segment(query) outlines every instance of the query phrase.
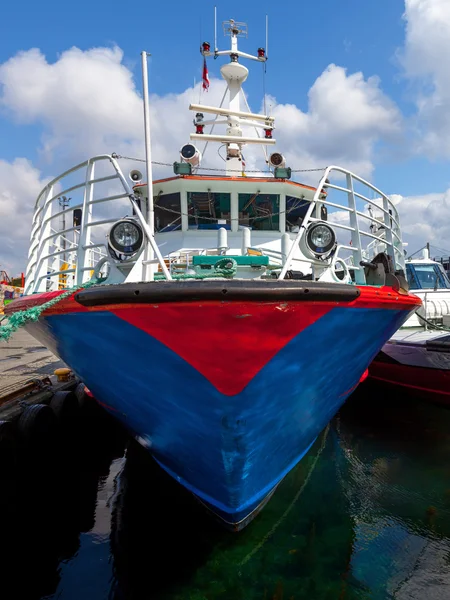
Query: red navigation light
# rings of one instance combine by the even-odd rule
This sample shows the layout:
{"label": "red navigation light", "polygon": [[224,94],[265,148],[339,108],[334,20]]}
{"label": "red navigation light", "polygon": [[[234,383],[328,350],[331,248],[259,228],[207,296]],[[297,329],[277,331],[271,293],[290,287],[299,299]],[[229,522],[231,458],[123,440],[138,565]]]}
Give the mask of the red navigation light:
{"label": "red navigation light", "polygon": [[203,42],[202,45],[202,52],[205,53],[210,52],[210,43],[208,42]]}
{"label": "red navigation light", "polygon": [[204,132],[204,125],[202,124],[195,124],[196,129],[196,133],[199,134],[203,134]]}
{"label": "red navigation light", "polygon": [[272,139],[272,129],[270,128],[264,130],[265,132],[265,138],[268,139]]}
{"label": "red navigation light", "polygon": [[259,58],[264,58],[265,56],[265,49],[261,47],[259,49],[258,47],[257,53]]}

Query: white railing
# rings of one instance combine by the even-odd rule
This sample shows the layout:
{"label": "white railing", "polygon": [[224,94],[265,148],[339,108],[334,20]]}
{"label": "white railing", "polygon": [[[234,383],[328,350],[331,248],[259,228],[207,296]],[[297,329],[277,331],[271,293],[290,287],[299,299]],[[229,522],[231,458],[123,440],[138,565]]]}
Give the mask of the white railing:
{"label": "white railing", "polygon": [[[103,273],[107,262],[110,266],[108,281],[114,283],[125,282],[133,269],[133,281],[154,279],[155,269],[146,267],[151,263],[159,266],[166,279],[191,266],[191,255],[208,252],[205,248],[180,248],[163,258],[148,224],[146,201],[142,198],[144,218],[131,188],[115,159],[107,154],[90,159],[72,168],[53,180],[46,186],[37,199],[33,219],[25,289],[26,294],[49,291],[83,285],[95,274]],[[302,271],[305,264],[312,269],[313,279],[338,281],[342,278],[334,276],[334,270],[344,270],[345,281],[350,282],[349,267],[356,284],[367,284],[363,263],[379,252],[386,252],[391,258],[395,269],[405,269],[403,248],[397,209],[388,197],[367,181],[340,167],[330,166],[325,171],[295,238],[291,234],[280,232],[273,234],[280,243],[279,250],[273,247],[259,247],[260,251],[270,257],[272,270],[278,267],[282,279],[294,263]],[[123,261],[115,261],[109,254],[107,234],[111,225],[132,212],[144,231],[144,246],[136,256]],[[309,257],[302,251],[304,237],[310,224],[320,220],[322,206],[327,207],[329,223],[336,232],[337,246],[333,254],[325,259]],[[153,248],[155,260],[141,260],[149,246]],[[81,210],[81,223],[71,220],[75,209]]]}
{"label": "white railing", "polygon": [[[350,256],[351,269],[354,271],[355,283],[364,285],[366,281],[364,269],[360,262],[368,259],[368,247],[376,245],[379,251],[385,251],[391,258],[396,269],[405,269],[405,261],[398,212],[391,200],[380,190],[362,178],[343,168],[336,166],[329,166],[325,171],[288,255],[279,277],[283,279],[295,259],[295,253],[310,223],[323,220],[312,216],[314,211],[318,216],[320,204],[329,208],[328,217],[329,223],[337,232],[338,238],[347,236],[348,243],[339,243],[338,250],[342,255],[337,258],[347,263]],[[336,177],[338,182],[345,178],[345,184],[341,185],[331,182],[332,175]]]}
{"label": "white railing", "polygon": [[[171,278],[146,221],[134,198],[132,190],[115,159],[109,155],[101,155],[92,158],[76,166],[49,182],[37,198],[33,218],[25,286],[25,294],[50,291],[82,284],[91,278],[94,268],[100,260],[108,256],[106,236],[106,227],[133,211],[144,231],[145,245],[149,244],[154,247],[156,259],[167,278]],[[72,218],[76,209],[81,210],[81,223],[75,224]],[[99,176],[95,176],[96,169],[102,171]],[[107,172],[107,167],[112,165],[112,171]],[[65,223],[69,219],[68,227]]]}

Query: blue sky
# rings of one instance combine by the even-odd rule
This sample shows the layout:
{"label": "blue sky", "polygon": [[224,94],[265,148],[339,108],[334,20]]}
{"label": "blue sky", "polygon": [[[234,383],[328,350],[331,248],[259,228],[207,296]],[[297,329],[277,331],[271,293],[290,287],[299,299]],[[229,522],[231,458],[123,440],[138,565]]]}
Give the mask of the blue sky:
{"label": "blue sky", "polygon": [[[269,40],[270,60],[267,66],[266,91],[275,95],[280,102],[294,103],[304,110],[307,106],[307,93],[314,81],[331,62],[346,67],[350,72],[361,71],[367,76],[376,74],[381,78],[383,90],[400,104],[405,112],[412,111],[396,62],[395,54],[402,42],[404,34],[403,0],[379,0],[375,2],[320,0],[315,2],[286,2],[281,10],[273,10],[273,3],[266,1],[218,2],[218,41],[224,44],[225,40],[221,30],[221,22],[229,18],[245,21],[249,26],[249,39],[241,41],[242,49],[253,53],[259,45],[265,45],[265,14],[269,15]],[[145,48],[152,53],[150,72],[150,87],[156,94],[180,93],[201,77],[201,57],[198,50],[201,40],[213,41],[213,2],[198,1],[194,4],[177,1],[171,4],[175,10],[168,10],[168,4],[159,2],[135,3],[127,10],[122,4],[119,12],[112,2],[80,0],[70,14],[70,27],[67,26],[67,15],[61,9],[61,3],[47,0],[42,3],[29,3],[25,11],[18,3],[8,3],[2,10],[0,62],[4,62],[21,50],[40,48],[50,62],[56,61],[61,52],[73,46],[86,50],[93,47],[118,45],[124,52],[124,61],[132,70],[140,86],[140,51]],[[22,155],[35,157],[40,127],[16,127],[7,113],[1,120],[0,156],[9,159]],[[259,105],[262,92],[260,69],[254,70],[246,86],[251,101]],[[219,76],[220,61],[209,61],[210,74]],[[20,21],[20,34],[9,24]],[[404,193],[414,193],[412,188]]]}
{"label": "blue sky", "polygon": [[[242,40],[240,48],[253,53],[265,42],[265,14],[269,15],[269,60],[267,64],[266,92],[276,98],[275,115],[282,114],[284,105],[295,105],[299,124],[306,114],[305,142],[293,140],[281,125],[277,134],[278,146],[283,151],[283,139],[293,167],[323,166],[323,161],[360,166],[384,192],[410,198],[411,211],[404,217],[410,237],[419,244],[435,233],[433,218],[442,217],[449,187],[450,127],[445,101],[450,99],[450,83],[443,66],[450,57],[450,3],[446,0],[321,0],[278,4],[245,0],[218,3],[218,46],[226,45],[220,24],[231,17],[249,24],[249,39]],[[201,76],[202,60],[198,50],[201,40],[213,41],[213,2],[136,3],[129,5],[81,0],[69,8],[59,2],[46,1],[39,3],[8,3],[2,6],[0,29],[0,181],[3,191],[0,214],[0,263],[19,268],[28,236],[23,208],[20,226],[12,237],[16,173],[21,171],[10,167],[19,159],[27,159],[33,193],[46,178],[95,153],[106,151],[126,152],[139,147],[140,51],[144,48],[153,54],[150,63],[150,86],[161,123],[156,124],[155,161],[159,155],[174,161],[177,147],[186,141],[181,120],[179,139],[172,127],[172,114],[185,111],[188,124],[192,117],[186,107],[194,92],[186,93]],[[117,46],[124,55],[106,58],[114,63],[110,78],[106,68],[96,77],[97,96],[109,96],[111,115],[105,120],[106,134],[96,131],[103,121],[88,111],[98,103],[86,70],[105,62],[103,54]],[[245,87],[252,109],[260,111],[262,96],[262,69],[256,64]],[[345,86],[362,96],[353,98],[351,112],[365,123],[358,129],[349,114],[338,115],[347,98]],[[211,79],[210,104],[219,92],[220,60],[208,62]],[[450,247],[450,228],[435,234],[440,247]],[[75,95],[79,104],[86,103],[78,112],[71,104]],[[93,48],[103,49],[100,57],[87,54]],[[24,189],[19,201],[33,203]],[[417,235],[413,227],[418,222],[426,221]],[[79,49],[79,55],[66,54],[73,46]],[[62,72],[66,62],[71,70],[66,78]],[[28,53],[31,48],[39,49],[39,58]],[[338,80],[343,86],[338,94],[333,87]],[[316,141],[314,125],[321,130]],[[42,77],[33,72],[43,68]],[[62,62],[62,55],[74,59]],[[112,109],[112,97],[119,99]],[[105,76],[104,87],[98,80]],[[49,68],[59,64],[59,71]]]}
{"label": "blue sky", "polygon": [[[270,60],[267,66],[266,91],[276,96],[280,102],[293,103],[303,109],[307,109],[307,93],[314,81],[331,62],[346,67],[350,72],[361,71],[367,76],[376,74],[381,78],[383,90],[399,104],[405,112],[412,110],[396,64],[395,54],[404,37],[403,0],[379,0],[375,2],[320,0],[315,2],[286,2],[282,10],[273,11],[271,2],[217,2],[219,23],[231,17],[249,24],[249,39],[241,41],[242,49],[253,53],[259,45],[265,45],[265,14],[269,15],[269,42]],[[60,3],[46,0],[42,3],[29,3],[25,11],[16,3],[8,3],[2,10],[0,62],[4,62],[21,50],[40,48],[50,62],[56,61],[61,52],[75,46],[83,50],[98,46],[118,45],[124,52],[124,61],[132,70],[140,86],[140,51],[145,48],[152,53],[150,72],[150,87],[156,94],[180,93],[201,77],[201,57],[198,51],[200,40],[206,39],[213,43],[214,16],[212,2],[198,1],[194,3],[174,2],[175,10],[167,11],[168,4],[159,2],[135,3],[128,10],[122,4],[119,12],[112,2],[77,2],[75,10],[71,10],[69,28]],[[9,160],[19,155],[35,158],[40,127],[17,127],[7,113],[1,120],[0,156]],[[259,106],[262,95],[262,80],[259,67],[253,71],[246,86],[250,101]],[[209,61],[210,74],[219,76],[220,61]],[[20,21],[20,34],[8,24]],[[217,38],[223,45],[226,41],[220,27]],[[413,184],[409,182],[405,194],[414,193]],[[337,3],[343,6],[336,11]],[[385,181],[390,183],[390,174]]]}

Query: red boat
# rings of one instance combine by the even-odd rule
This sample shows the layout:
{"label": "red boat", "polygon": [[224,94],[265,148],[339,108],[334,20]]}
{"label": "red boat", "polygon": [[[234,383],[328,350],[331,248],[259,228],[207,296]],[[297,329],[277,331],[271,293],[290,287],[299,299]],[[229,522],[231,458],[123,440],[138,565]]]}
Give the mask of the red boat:
{"label": "red boat", "polygon": [[398,386],[431,401],[444,404],[450,404],[450,281],[441,263],[429,259],[429,251],[425,247],[423,258],[410,259],[406,263],[406,271],[410,288],[424,303],[385,344],[372,363],[369,370],[371,378],[394,386]]}

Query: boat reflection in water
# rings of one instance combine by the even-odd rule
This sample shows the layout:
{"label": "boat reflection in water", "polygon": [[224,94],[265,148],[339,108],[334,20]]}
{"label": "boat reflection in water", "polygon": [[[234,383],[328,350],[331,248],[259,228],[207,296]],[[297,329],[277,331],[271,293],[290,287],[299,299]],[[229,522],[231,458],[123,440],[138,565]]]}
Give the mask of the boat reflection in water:
{"label": "boat reflection in water", "polygon": [[323,432],[302,462],[283,480],[265,509],[240,534],[234,534],[221,527],[189,492],[178,486],[139,444],[130,441],[123,459],[126,438],[110,420],[90,421],[91,433],[77,429],[76,438],[62,440],[51,460],[35,455],[12,474],[0,477],[0,501],[3,515],[0,572],[0,598],[62,600],[107,598],[111,600],[259,600],[264,598],[279,600],[438,600],[450,597],[450,551],[450,411],[364,385],[360,387],[328,429]]}
{"label": "boat reflection in water", "polygon": [[[115,475],[120,467],[127,437],[122,429],[105,413],[94,405],[84,408],[83,418],[75,427],[49,431],[48,438],[39,440],[39,445],[19,454],[13,469],[0,469],[0,509],[2,517],[0,547],[0,598],[25,600],[50,599],[91,599],[106,598],[110,589],[112,573],[108,559],[109,551],[110,512],[106,504]],[[0,446],[0,466],[4,467],[1,450]]]}
{"label": "boat reflection in water", "polygon": [[450,411],[429,405],[401,393],[385,397],[383,387],[367,388],[358,391],[369,394],[364,407],[353,402],[341,412],[335,423],[338,447],[341,455],[336,462],[341,487],[348,504],[354,525],[354,546],[350,565],[351,583],[369,589],[371,594],[362,598],[383,599],[387,598],[436,600],[450,597],[450,481],[449,477],[450,451]]}
{"label": "boat reflection in water", "polygon": [[346,500],[335,485],[326,483],[336,480],[331,432],[327,427],[318,439],[306,457],[283,481],[262,513],[238,536],[225,530],[208,515],[194,496],[179,488],[138,444],[129,446],[123,471],[119,476],[112,521],[111,543],[117,580],[116,600],[124,598],[231,598],[235,599],[272,598],[319,598],[328,590],[337,599],[341,592],[352,545],[353,531]]}
{"label": "boat reflection in water", "polygon": [[[238,537],[225,531],[207,516],[191,495],[184,492],[154,464],[150,469],[152,459],[138,445],[130,447],[124,468],[118,479],[112,521],[111,546],[114,557],[116,584],[114,600],[141,598],[186,599],[256,599],[264,598],[385,600],[390,598],[435,600],[445,598],[450,584],[450,566],[447,559],[450,548],[450,485],[448,479],[450,444],[450,413],[400,396],[380,398],[380,393],[369,386],[363,386],[327,432],[323,433],[305,460],[284,480],[263,512]],[[192,518],[186,519],[186,510]]]}

